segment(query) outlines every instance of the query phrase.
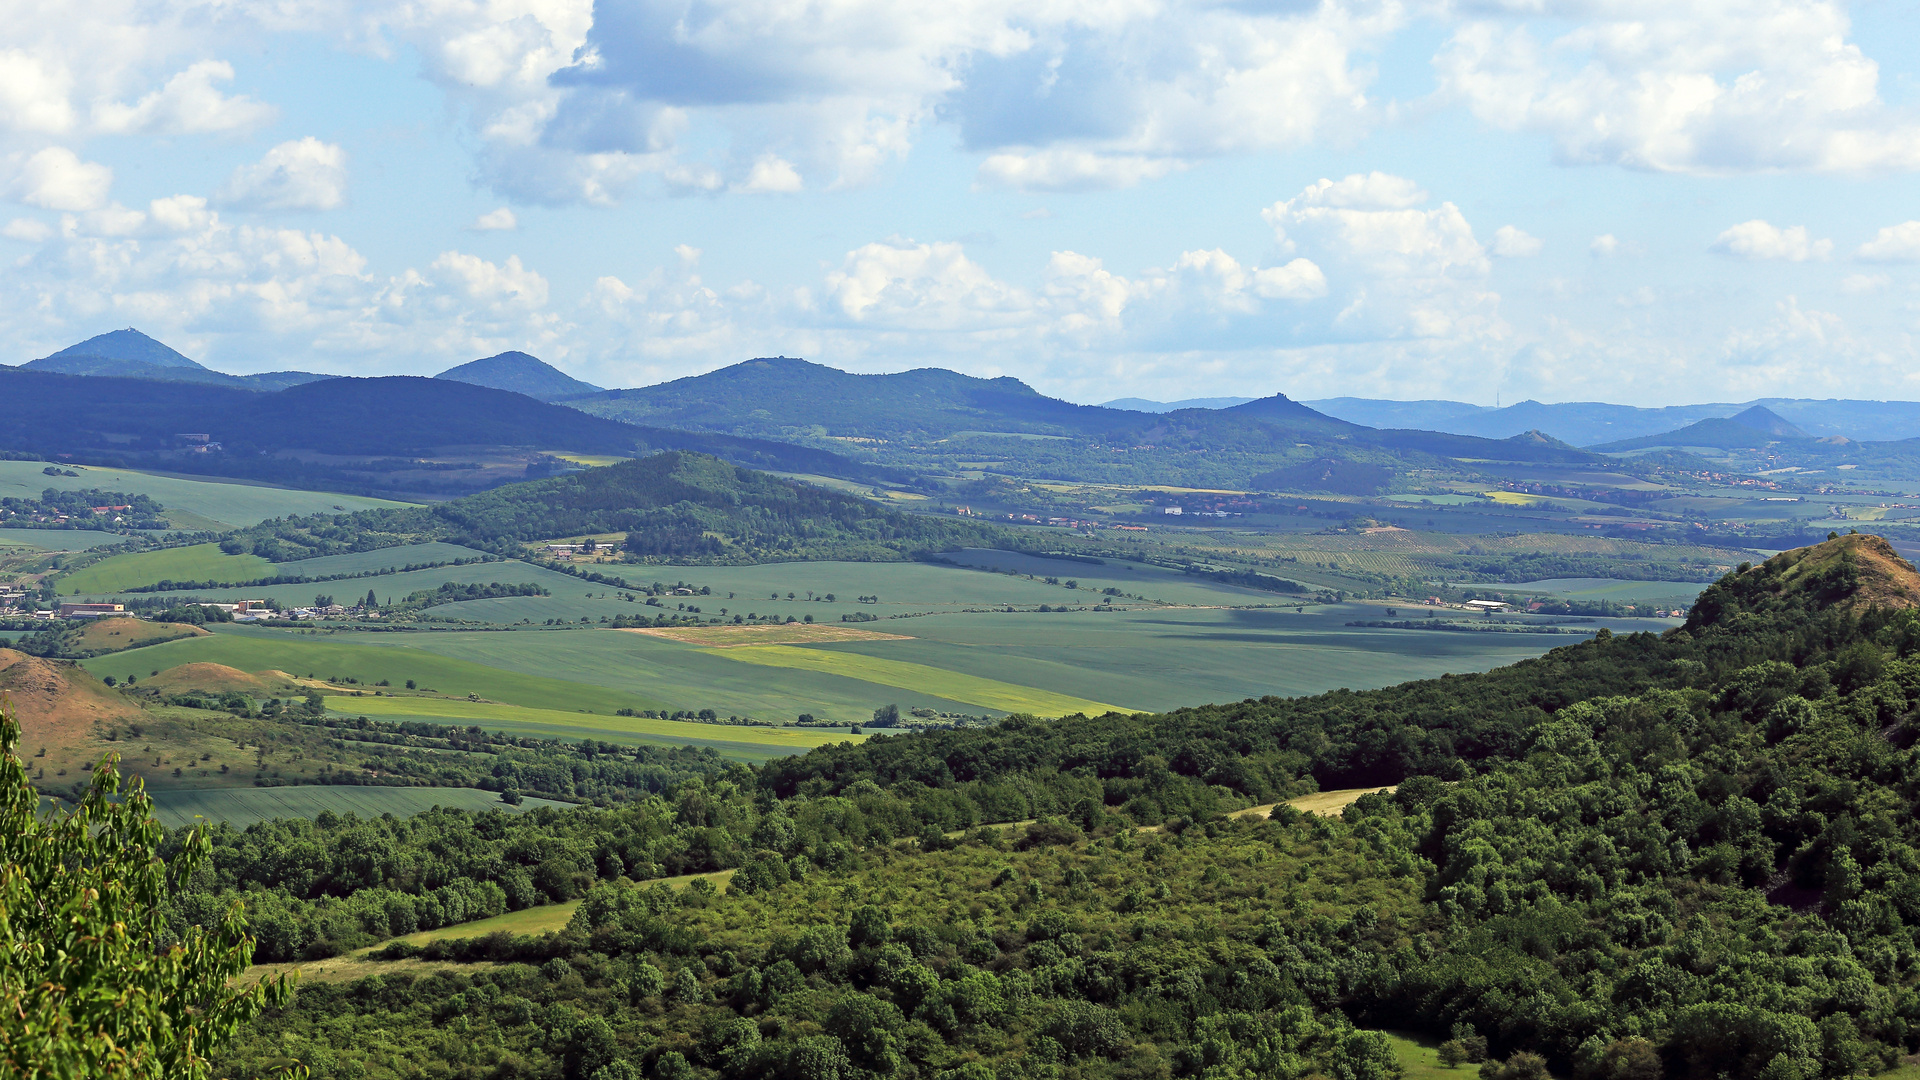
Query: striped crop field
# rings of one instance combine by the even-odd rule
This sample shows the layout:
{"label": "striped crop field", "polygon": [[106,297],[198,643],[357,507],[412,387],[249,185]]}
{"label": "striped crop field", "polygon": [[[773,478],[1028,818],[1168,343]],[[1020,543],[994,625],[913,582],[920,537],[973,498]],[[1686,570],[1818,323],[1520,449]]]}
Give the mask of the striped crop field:
{"label": "striped crop field", "polygon": [[1080,713],[1097,716],[1110,711],[1124,712],[1132,710],[1072,696],[926,665],[825,648],[768,645],[702,650],[728,659],[752,664],[840,675],[876,684],[908,689],[986,708],[1054,717]]}

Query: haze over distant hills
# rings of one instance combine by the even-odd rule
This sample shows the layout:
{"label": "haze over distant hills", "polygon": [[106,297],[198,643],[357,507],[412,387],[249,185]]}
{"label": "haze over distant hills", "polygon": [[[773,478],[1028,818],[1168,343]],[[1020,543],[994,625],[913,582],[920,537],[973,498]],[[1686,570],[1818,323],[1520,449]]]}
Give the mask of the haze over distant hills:
{"label": "haze over distant hills", "polygon": [[451,368],[433,377],[515,392],[546,401],[601,392],[603,388],[575,379],[549,364],[524,352],[508,351]]}
{"label": "haze over distant hills", "polygon": [[20,365],[21,369],[75,375],[120,377],[196,383],[260,391],[272,391],[333,377],[309,372],[285,371],[238,376],[210,370],[170,347],[131,327],[93,337],[52,354]]}
{"label": "haze over distant hills", "polygon": [[[1709,447],[1723,449],[1742,449],[1762,447],[1780,441],[1811,443],[1815,438],[1763,406],[1753,406],[1730,418],[1708,418],[1674,431],[1604,444],[1593,448],[1603,452],[1614,452],[1661,447]],[[1827,441],[1839,444],[1852,442],[1836,435]]]}
{"label": "haze over distant hills", "polygon": [[1228,408],[1255,400],[1248,397],[1218,397],[1185,399],[1171,402],[1165,402],[1133,397],[1116,399],[1102,403],[1101,407],[1106,408],[1149,413],[1163,413],[1192,408],[1213,409]]}
{"label": "haze over distant hills", "polygon": [[1419,428],[1502,439],[1529,430],[1543,430],[1573,445],[1591,446],[1671,432],[1706,419],[1728,418],[1759,405],[1813,437],[1840,436],[1858,441],[1891,441],[1920,437],[1920,402],[1769,398],[1743,403],[1710,403],[1648,408],[1593,402],[1546,404],[1529,400],[1499,409],[1460,402],[1439,400],[1399,401],[1342,397],[1305,402],[1320,412],[1366,426]]}

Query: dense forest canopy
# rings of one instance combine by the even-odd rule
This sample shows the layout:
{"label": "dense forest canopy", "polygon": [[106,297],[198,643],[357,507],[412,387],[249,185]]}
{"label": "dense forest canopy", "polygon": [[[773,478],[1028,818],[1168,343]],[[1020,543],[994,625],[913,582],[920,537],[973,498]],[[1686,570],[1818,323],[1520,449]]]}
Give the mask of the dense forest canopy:
{"label": "dense forest canopy", "polygon": [[507,554],[525,554],[521,545],[538,539],[623,532],[625,549],[643,557],[748,561],[763,558],[900,559],[915,551],[968,545],[995,546],[1007,539],[1002,530],[962,520],[901,513],[868,500],[737,466],[704,454],[670,451],[564,476],[515,484],[431,506],[363,511],[350,515],[276,519],[236,534],[232,550],[247,549],[278,562],[438,539]]}

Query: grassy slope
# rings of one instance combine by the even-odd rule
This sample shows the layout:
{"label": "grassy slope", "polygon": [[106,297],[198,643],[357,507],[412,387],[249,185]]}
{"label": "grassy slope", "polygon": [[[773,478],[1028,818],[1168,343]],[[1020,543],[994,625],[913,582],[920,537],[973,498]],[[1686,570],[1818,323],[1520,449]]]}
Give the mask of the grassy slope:
{"label": "grassy slope", "polygon": [[79,551],[122,542],[124,538],[116,534],[87,530],[49,530],[14,528],[0,528],[0,547],[40,549],[50,551]]}
{"label": "grassy slope", "polygon": [[204,629],[187,624],[151,622],[133,618],[111,618],[91,621],[82,627],[72,646],[76,652],[133,648],[174,639],[203,636],[207,633]]}
{"label": "grassy slope", "polygon": [[0,497],[36,497],[47,488],[65,491],[92,489],[149,495],[171,512],[178,510],[226,527],[253,525],[265,519],[296,514],[335,512],[336,507],[353,510],[404,505],[387,500],[211,479],[189,479],[127,469],[62,465],[80,474],[76,477],[44,476],[45,462],[0,461]]}
{"label": "grassy slope", "polygon": [[[514,560],[440,567],[323,582],[188,590],[146,595],[150,598],[191,598],[212,602],[267,597],[289,604],[306,604],[317,594],[332,595],[342,602],[363,598],[370,588],[384,604],[388,599],[398,602],[413,590],[433,589],[447,582],[467,583],[540,584],[561,599],[578,604],[589,586],[575,578]],[[246,577],[356,572],[351,570],[300,569],[308,564],[328,563],[338,559],[368,560],[369,552],[349,556],[331,556],[274,565],[263,573],[242,575]],[[414,545],[410,547],[442,547],[464,551],[451,545]],[[618,613],[634,613],[634,605],[623,605]],[[613,591],[608,587],[592,586],[596,590]],[[502,622],[518,621],[518,615]],[[445,607],[434,611],[445,614]]]}
{"label": "grassy slope", "polygon": [[[609,713],[623,707],[660,708],[665,705],[642,696],[593,685],[500,669],[404,647],[382,647],[274,631],[226,632],[153,646],[139,652],[139,664],[150,669],[163,669],[194,662],[216,663],[248,672],[277,668],[297,676],[351,677],[370,687],[384,678],[397,688],[411,678],[441,694],[467,695],[528,706],[566,710],[583,709]],[[118,674],[127,662],[110,656],[83,663],[98,674]]]}
{"label": "grassy slope", "polygon": [[730,757],[755,760],[801,752],[829,743],[859,741],[864,737],[811,729],[703,724],[499,704],[416,697],[329,696],[326,704],[331,711],[386,720],[421,720],[459,725],[478,724],[490,730],[510,730],[559,737],[576,737],[583,732],[608,741],[662,745],[707,745]]}
{"label": "grassy slope", "polygon": [[274,571],[269,561],[256,555],[224,555],[217,544],[209,543],[183,547],[115,555],[61,578],[57,587],[61,594],[111,594],[165,580],[185,581],[194,580],[240,581],[271,575]]}

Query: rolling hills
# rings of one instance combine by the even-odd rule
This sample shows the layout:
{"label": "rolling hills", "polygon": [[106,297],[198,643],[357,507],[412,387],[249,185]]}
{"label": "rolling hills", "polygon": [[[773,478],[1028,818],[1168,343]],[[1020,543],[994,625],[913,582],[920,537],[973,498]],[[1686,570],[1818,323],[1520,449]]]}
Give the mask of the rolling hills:
{"label": "rolling hills", "polygon": [[602,388],[570,377],[551,365],[523,352],[511,351],[472,361],[443,371],[433,377],[510,391],[546,401],[601,392]]}
{"label": "rolling hills", "polygon": [[[868,481],[892,474],[824,449],[716,434],[642,427],[590,415],[514,393],[450,380],[413,377],[332,378],[271,392],[140,379],[0,368],[0,394],[13,408],[11,421],[0,434],[0,449],[95,463],[225,475],[356,493],[458,492],[523,477],[543,449],[623,455],[670,449],[704,452],[755,467]],[[209,449],[180,437],[186,429],[204,434],[219,447]]]}
{"label": "rolling hills", "polygon": [[[1663,447],[1709,447],[1728,450],[1760,448],[1774,442],[1813,443],[1815,438],[1763,406],[1755,405],[1729,418],[1710,417],[1673,431],[1602,444],[1591,448],[1601,452],[1618,452]],[[1848,440],[1828,440],[1844,445]]]}
{"label": "rolling hills", "polygon": [[202,384],[269,392],[333,376],[299,371],[280,371],[238,376],[211,370],[132,327],[96,336],[20,366],[24,370],[88,376],[109,376]]}
{"label": "rolling hills", "polygon": [[1013,377],[982,379],[932,368],[887,375],[857,375],[796,358],[761,358],[652,387],[611,391],[569,400],[569,405],[597,415],[745,436],[776,438],[839,451],[883,466],[955,474],[978,468],[1084,482],[1177,483],[1198,487],[1247,486],[1253,477],[1321,458],[1400,470],[1446,466],[1451,462],[1591,463],[1597,457],[1555,440],[1526,437],[1498,440],[1424,431],[1373,429],[1331,417],[1278,394],[1225,408],[1186,408],[1156,413],[1076,404],[1045,396]]}
{"label": "rolling hills", "polygon": [[559,477],[517,483],[429,506],[269,522],[235,536],[275,562],[437,540],[516,555],[526,542],[565,536],[627,533],[626,551],[650,558],[692,561],[747,561],[807,558],[898,560],[920,550],[967,546],[998,546],[1010,540],[999,528],[952,518],[905,514],[862,498],[744,468],[705,454],[673,450]]}

